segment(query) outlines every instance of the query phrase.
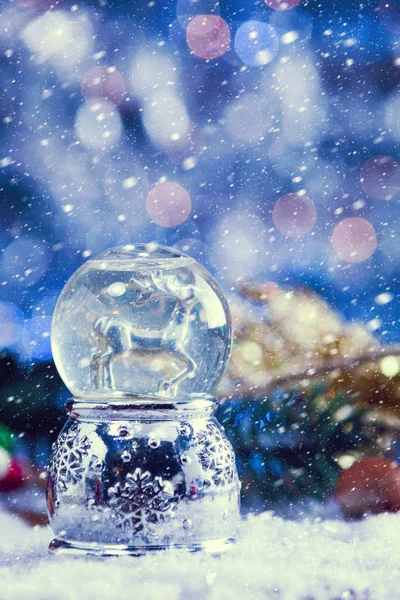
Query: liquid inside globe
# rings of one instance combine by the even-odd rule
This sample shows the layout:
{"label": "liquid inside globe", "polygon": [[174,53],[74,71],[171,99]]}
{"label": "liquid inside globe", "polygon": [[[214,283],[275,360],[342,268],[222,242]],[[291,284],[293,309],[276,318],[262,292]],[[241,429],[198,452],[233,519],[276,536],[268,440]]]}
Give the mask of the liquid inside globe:
{"label": "liquid inside globe", "polygon": [[62,291],[55,310],[52,326],[52,347],[55,363],[65,384],[76,398],[109,399],[124,398],[130,395],[145,395],[177,399],[210,393],[221,377],[228,360],[232,341],[231,317],[225,297],[213,277],[194,259],[176,250],[152,244],[118,246],[87,261],[69,280]]}

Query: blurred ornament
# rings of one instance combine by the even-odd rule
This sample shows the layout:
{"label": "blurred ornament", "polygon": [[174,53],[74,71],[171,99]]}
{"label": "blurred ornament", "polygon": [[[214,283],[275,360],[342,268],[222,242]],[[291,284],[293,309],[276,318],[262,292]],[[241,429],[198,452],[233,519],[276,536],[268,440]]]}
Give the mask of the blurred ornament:
{"label": "blurred ornament", "polygon": [[377,247],[377,243],[375,231],[373,225],[365,219],[358,217],[351,217],[345,219],[335,226],[332,236],[332,245],[339,258],[348,262],[356,263],[364,261],[371,257]]}
{"label": "blurred ornament", "polygon": [[24,471],[20,462],[13,454],[15,447],[15,437],[11,430],[0,423],[0,492],[7,491],[13,491],[22,485],[24,481]]}
{"label": "blurred ornament", "polygon": [[187,42],[192,52],[198,57],[207,60],[215,59],[223,55],[229,48],[231,39],[229,26],[224,19],[216,15],[198,15],[189,22],[186,33]]}
{"label": "blurred ornament", "polygon": [[25,479],[23,467],[18,459],[14,457],[8,457],[7,468],[5,472],[1,470],[1,463],[3,463],[4,458],[0,455],[0,492],[9,492],[13,491],[17,489],[23,485]]}
{"label": "blurred ornament", "polygon": [[[10,454],[14,449],[15,445],[15,436],[9,428],[4,425],[0,423],[0,448]],[[4,454],[3,457],[4,460]]]}
{"label": "blurred ornament", "polygon": [[400,510],[400,467],[397,462],[380,456],[370,456],[357,461],[348,468],[342,471],[335,487],[334,496],[346,518],[359,519],[369,513],[375,514],[389,511],[394,512]]}
{"label": "blurred ornament", "polygon": [[21,463],[13,454],[15,445],[13,433],[4,426],[0,424],[0,492],[9,491],[13,491],[22,485],[24,481],[24,471]]}
{"label": "blurred ornament", "polygon": [[278,199],[274,206],[272,215],[274,223],[282,235],[290,237],[299,238],[304,236],[312,230],[316,221],[316,211],[314,203],[308,196],[297,193],[289,193]]}

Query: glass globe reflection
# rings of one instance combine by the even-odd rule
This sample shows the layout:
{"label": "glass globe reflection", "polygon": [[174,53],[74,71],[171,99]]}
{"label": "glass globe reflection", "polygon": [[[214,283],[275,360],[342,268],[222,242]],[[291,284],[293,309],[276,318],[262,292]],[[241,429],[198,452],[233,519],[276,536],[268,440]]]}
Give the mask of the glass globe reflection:
{"label": "glass globe reflection", "polygon": [[179,251],[154,244],[116,247],[86,262],[71,278],[62,291],[55,310],[52,326],[52,347],[55,363],[65,383],[74,396],[96,399],[117,398],[132,395],[153,395],[165,398],[186,398],[191,395],[209,394],[222,375],[229,356],[232,334],[230,313],[224,295],[211,275],[195,260]]}

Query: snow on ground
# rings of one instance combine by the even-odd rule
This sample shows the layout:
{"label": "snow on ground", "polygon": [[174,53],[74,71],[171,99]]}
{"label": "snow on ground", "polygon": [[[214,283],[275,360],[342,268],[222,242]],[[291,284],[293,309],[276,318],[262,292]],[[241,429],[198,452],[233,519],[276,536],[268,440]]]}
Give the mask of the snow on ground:
{"label": "snow on ground", "polygon": [[77,558],[49,555],[46,548],[52,536],[49,528],[41,527],[31,528],[19,519],[2,510],[0,514],[0,600],[26,599],[32,600],[119,599],[137,598],[143,600],[162,597],[171,600],[222,600],[267,598],[283,600],[339,599],[378,600],[400,598],[399,549],[400,515],[386,514],[368,518],[361,522],[349,523],[336,519],[326,519],[311,517],[295,521],[285,520],[267,513],[244,520],[238,531],[237,542],[228,553],[219,557],[170,551],[138,558]]}

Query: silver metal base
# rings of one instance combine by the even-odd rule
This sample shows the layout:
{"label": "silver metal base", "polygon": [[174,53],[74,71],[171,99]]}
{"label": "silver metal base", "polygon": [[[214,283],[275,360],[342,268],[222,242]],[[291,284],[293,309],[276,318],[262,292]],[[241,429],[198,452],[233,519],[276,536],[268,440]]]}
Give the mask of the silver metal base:
{"label": "silver metal base", "polygon": [[234,538],[211,540],[202,543],[186,545],[179,544],[163,545],[156,545],[145,547],[138,546],[108,545],[83,544],[76,542],[69,542],[57,539],[53,539],[49,546],[49,550],[51,554],[60,555],[74,555],[78,556],[87,555],[103,558],[119,556],[133,556],[135,557],[158,552],[172,550],[192,553],[202,551],[212,555],[219,555],[228,552],[235,542]]}
{"label": "silver metal base", "polygon": [[120,403],[103,404],[74,402],[70,406],[70,417],[54,445],[50,464],[47,497],[48,514],[55,536],[49,549],[59,552],[91,554],[101,556],[136,555],[172,547],[193,551],[202,549],[219,553],[234,536],[239,516],[239,484],[233,450],[221,426],[212,415],[213,399],[199,398],[191,407],[189,402],[159,407],[153,398],[149,407],[143,399],[124,400]]}

